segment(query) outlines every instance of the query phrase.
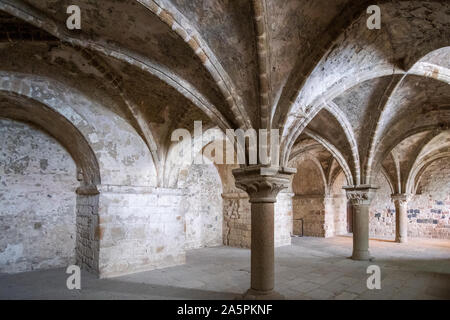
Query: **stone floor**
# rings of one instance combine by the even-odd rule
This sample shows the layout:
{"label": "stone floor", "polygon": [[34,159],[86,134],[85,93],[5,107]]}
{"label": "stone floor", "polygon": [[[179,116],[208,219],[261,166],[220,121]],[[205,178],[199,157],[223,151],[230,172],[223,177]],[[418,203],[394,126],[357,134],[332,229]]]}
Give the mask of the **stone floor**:
{"label": "stone floor", "polygon": [[[290,299],[450,299],[450,241],[438,240],[412,240],[407,244],[399,244],[386,240],[370,240],[371,253],[376,259],[371,262],[356,262],[347,258],[351,253],[351,238],[344,236],[326,239],[320,238],[293,238],[293,245],[276,249],[276,289]],[[233,299],[248,288],[250,279],[249,268],[250,250],[225,247],[217,247],[190,251],[187,256],[187,264],[180,266],[114,278],[100,280],[89,274],[82,273],[82,290],[69,291],[66,287],[67,276],[64,269],[57,269],[10,275],[0,274],[0,299],[200,299]],[[381,290],[368,290],[366,284],[367,279],[366,268],[372,264],[377,264],[381,269]]]}

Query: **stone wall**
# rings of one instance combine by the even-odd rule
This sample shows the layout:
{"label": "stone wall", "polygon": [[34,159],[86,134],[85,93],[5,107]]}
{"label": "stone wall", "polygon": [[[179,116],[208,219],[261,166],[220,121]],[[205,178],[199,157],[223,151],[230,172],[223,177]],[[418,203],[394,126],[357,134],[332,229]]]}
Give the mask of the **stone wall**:
{"label": "stone wall", "polygon": [[347,233],[347,200],[345,195],[337,191],[329,196],[317,195],[295,195],[293,199],[294,218],[293,219],[293,231],[295,235],[302,235],[302,222],[303,224],[303,235],[317,237],[330,237]]}
{"label": "stone wall", "polygon": [[248,200],[248,196],[244,193],[234,192],[236,193],[223,193],[223,244],[227,246],[246,248],[250,248],[251,240],[251,211],[250,204]]}
{"label": "stone wall", "polygon": [[[298,235],[320,237],[326,236],[326,229],[325,202],[325,185],[322,176],[322,172],[319,164],[310,159],[298,158],[296,163],[297,171],[292,180],[292,190],[295,194],[293,198],[293,234]],[[327,225],[330,219],[327,217]],[[302,225],[303,227],[303,235],[302,232]]]}
{"label": "stone wall", "polygon": [[343,235],[348,233],[347,224],[348,224],[347,219],[347,199],[345,195],[333,195],[331,198],[331,212],[334,219],[334,226],[332,235]]}
{"label": "stone wall", "polygon": [[283,191],[278,194],[277,198],[277,202],[275,204],[275,229],[274,233],[275,241],[275,247],[285,246],[291,244],[291,237],[293,230],[293,205],[292,198],[295,194],[285,191]]}
{"label": "stone wall", "polygon": [[324,227],[325,221],[325,207],[324,196],[320,195],[295,195],[293,199],[293,210],[294,214],[293,216],[294,224],[293,231],[295,235],[301,235],[301,225],[303,222],[303,236],[322,237],[326,236]]}
{"label": "stone wall", "polygon": [[186,250],[204,247],[221,245],[223,241],[222,232],[223,217],[222,192],[222,187],[220,178],[214,165],[194,165],[189,168],[189,172],[183,186],[186,190],[186,200],[183,202],[185,214],[186,230],[186,239],[185,248]]}
{"label": "stone wall", "polygon": [[[246,193],[240,193],[231,193],[223,194],[223,244],[227,246],[246,248],[250,248],[251,244],[251,207]],[[275,203],[274,214],[274,237],[275,247],[291,245],[292,223],[293,210],[292,203],[292,193],[280,192]]]}
{"label": "stone wall", "polygon": [[0,272],[11,273],[65,266],[75,263],[76,221],[76,189],[79,184],[76,178],[76,165],[65,149],[61,147],[56,140],[39,130],[26,124],[0,118]]}
{"label": "stone wall", "polygon": [[99,194],[90,190],[83,191],[80,187],[77,191],[76,216],[76,264],[84,269],[98,275],[99,265],[99,217],[98,213],[99,209]]}
{"label": "stone wall", "polygon": [[100,256],[99,262],[100,278],[109,277],[166,267],[185,263],[185,219],[181,204],[184,196],[182,190],[145,187],[108,186],[102,186],[100,190],[99,209],[99,220]]}
{"label": "stone wall", "polygon": [[348,233],[347,208],[347,199],[345,190],[341,187],[347,184],[345,176],[342,171],[336,178],[332,186],[331,191],[331,210],[333,214],[334,220],[334,235],[342,235]]}
{"label": "stone wall", "polygon": [[369,214],[369,233],[370,237],[376,237],[390,239],[395,239],[395,208],[394,204],[391,200],[391,196],[392,192],[386,179],[383,174],[379,174],[376,180],[376,186],[379,188],[371,204]]}
{"label": "stone wall", "polygon": [[445,239],[450,239],[450,158],[444,158],[435,162],[428,167],[421,178],[418,193],[411,200],[408,205],[408,235],[412,237],[434,238]]}
{"label": "stone wall", "polygon": [[[450,239],[450,161],[447,157],[433,163],[423,174],[419,184],[418,193],[412,197],[408,204],[408,237]],[[377,180],[377,185],[380,189],[377,192],[376,196],[371,205],[370,212],[370,236],[391,239],[395,239],[395,207],[390,197],[391,191],[384,176],[379,176]]]}
{"label": "stone wall", "polygon": [[[222,181],[223,189],[223,245],[244,248],[250,248],[251,244],[251,206],[248,199],[248,195],[241,190],[236,188],[232,170],[238,167],[234,165],[218,165],[217,168]],[[292,206],[292,194],[284,190],[277,195],[277,202],[274,207],[274,219],[275,225],[274,236],[275,246],[277,247],[291,244],[292,222],[293,209]]]}
{"label": "stone wall", "polygon": [[342,188],[346,183],[345,176],[342,172],[337,176],[326,195],[324,189],[317,166],[310,162],[306,161],[299,166],[302,177],[295,176],[293,182],[293,188],[296,193],[293,199],[293,209],[294,213],[293,222],[293,231],[295,235],[302,235],[302,223],[303,225],[303,236],[328,237],[345,234],[347,233],[347,201],[345,192]]}

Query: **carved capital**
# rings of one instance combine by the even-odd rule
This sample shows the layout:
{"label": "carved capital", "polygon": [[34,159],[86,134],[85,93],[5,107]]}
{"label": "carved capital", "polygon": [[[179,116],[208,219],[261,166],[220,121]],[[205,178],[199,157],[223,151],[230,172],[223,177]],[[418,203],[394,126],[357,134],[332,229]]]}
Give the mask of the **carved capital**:
{"label": "carved capital", "polygon": [[296,169],[263,166],[257,165],[259,166],[250,166],[233,170],[236,186],[240,189],[244,190],[249,196],[251,203],[274,203],[279,192],[289,186],[291,175],[295,173]]}
{"label": "carved capital", "polygon": [[376,193],[377,188],[374,187],[369,185],[362,185],[358,186],[348,186],[344,187],[346,194],[347,198],[353,206],[366,205],[370,205],[370,204],[374,197]]}
{"label": "carved capital", "polygon": [[391,198],[395,205],[396,204],[397,204],[401,206],[406,206],[411,199],[412,195],[410,194],[393,194],[392,193]]}

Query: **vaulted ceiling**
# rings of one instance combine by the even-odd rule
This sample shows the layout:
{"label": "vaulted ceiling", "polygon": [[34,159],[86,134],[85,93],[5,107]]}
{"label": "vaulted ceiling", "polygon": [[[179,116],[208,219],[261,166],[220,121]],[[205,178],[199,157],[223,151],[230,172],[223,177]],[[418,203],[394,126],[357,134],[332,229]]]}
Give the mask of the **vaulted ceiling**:
{"label": "vaulted ceiling", "polygon": [[[235,128],[280,128],[282,137],[281,158],[284,166],[307,140],[319,143],[345,172],[349,184],[371,183],[376,172],[383,168],[392,176],[399,176],[391,170],[411,155],[420,156],[417,147],[426,145],[430,150],[442,150],[429,146],[440,141],[437,137],[450,126],[450,2],[443,1],[376,1],[381,9],[381,30],[369,30],[366,25],[368,15],[366,9],[374,1],[324,0],[107,0],[102,1],[80,0],[0,0],[0,71],[51,78],[81,92],[91,99],[97,101],[131,124],[153,152],[155,162],[162,162],[166,155],[172,130],[176,128],[193,129],[193,120],[202,120],[205,127]],[[67,30],[66,25],[66,8],[74,3],[81,8],[81,30]]]}

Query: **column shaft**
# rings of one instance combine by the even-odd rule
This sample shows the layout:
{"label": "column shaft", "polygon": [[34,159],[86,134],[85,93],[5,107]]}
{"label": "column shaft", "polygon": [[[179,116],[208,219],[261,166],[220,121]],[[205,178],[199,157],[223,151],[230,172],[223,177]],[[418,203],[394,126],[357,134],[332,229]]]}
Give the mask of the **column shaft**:
{"label": "column shaft", "polygon": [[397,195],[392,195],[392,199],[394,203],[396,211],[396,237],[395,241],[399,243],[406,243],[408,239],[408,226],[407,211],[407,207],[409,196],[405,194],[399,194]]}
{"label": "column shaft", "polygon": [[233,170],[234,175],[237,187],[247,192],[251,206],[251,283],[250,288],[243,297],[246,299],[255,299],[259,300],[272,299],[283,299],[281,295],[274,291],[274,270],[275,266],[274,253],[274,205],[277,196],[280,191],[288,187],[291,175],[295,173],[294,169],[256,165]]}
{"label": "column shaft", "polygon": [[353,218],[353,245],[352,260],[369,260],[371,257],[369,251],[369,214],[370,204],[375,194],[376,187],[368,185],[360,185],[358,186],[352,186],[344,187],[348,200],[352,206]]}
{"label": "column shaft", "polygon": [[251,289],[262,292],[271,292],[274,288],[274,203],[252,203],[251,206]]}
{"label": "column shaft", "polygon": [[353,204],[353,248],[352,259],[357,260],[370,260],[369,245],[369,205],[361,204],[357,205]]}

